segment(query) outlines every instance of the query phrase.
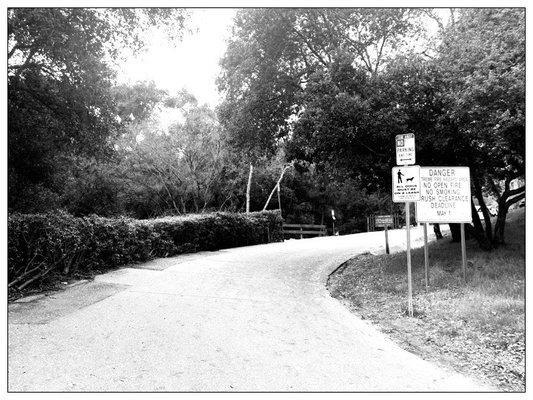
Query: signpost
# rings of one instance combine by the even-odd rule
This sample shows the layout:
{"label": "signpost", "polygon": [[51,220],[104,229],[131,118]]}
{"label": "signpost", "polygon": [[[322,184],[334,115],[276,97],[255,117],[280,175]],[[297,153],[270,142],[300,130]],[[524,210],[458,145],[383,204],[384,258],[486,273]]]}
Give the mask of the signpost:
{"label": "signpost", "polygon": [[[464,231],[464,223],[470,223],[472,219],[471,207],[470,172],[468,167],[420,167],[420,174],[421,188],[420,199],[416,208],[417,222],[428,223],[461,223],[461,236],[463,279],[466,280],[466,249]],[[425,229],[425,236],[424,241],[426,255],[427,251],[427,229]],[[426,279],[426,285],[428,280],[427,276],[428,262],[427,257],[425,257]]]}
{"label": "signpost", "polygon": [[423,226],[424,238],[424,255],[425,275],[425,284],[426,292],[428,291],[429,281],[429,259],[427,241],[427,228],[428,224],[424,222]]}
{"label": "signpost", "polygon": [[415,139],[414,134],[410,133],[411,134],[396,135],[396,165],[411,165],[415,164],[416,160],[415,153]]}
{"label": "signpost", "polygon": [[378,227],[384,227],[385,236],[386,250],[386,254],[390,254],[388,238],[388,227],[393,225],[394,224],[392,215],[379,215],[375,216],[375,226]]}
{"label": "signpost", "polygon": [[[461,223],[461,235],[463,278],[466,282],[466,251],[464,229],[464,223],[470,223],[472,219],[471,213],[470,172],[468,167],[422,167],[414,165],[416,161],[415,140],[414,133],[395,136],[397,166],[392,168],[392,198],[395,203],[405,202],[407,272],[408,278],[408,315],[413,317],[411,265],[410,242],[410,202],[415,202],[417,221],[424,224],[424,244],[425,278],[426,291],[429,284],[427,234],[427,223]],[[390,216],[376,216],[376,226],[385,226],[387,255],[389,251],[387,231],[388,221],[385,217]]]}
{"label": "signpost", "polygon": [[409,134],[397,135],[395,139],[397,167],[392,167],[392,182],[393,202],[405,202],[406,224],[406,245],[408,281],[408,316],[413,317],[412,290],[411,265],[410,242],[410,201],[417,202],[420,198],[420,167],[415,165],[416,160],[415,149],[415,141],[414,134]]}
{"label": "signpost", "polygon": [[415,202],[420,200],[420,167],[415,165],[416,166],[394,167],[392,169],[392,186],[393,202]]}

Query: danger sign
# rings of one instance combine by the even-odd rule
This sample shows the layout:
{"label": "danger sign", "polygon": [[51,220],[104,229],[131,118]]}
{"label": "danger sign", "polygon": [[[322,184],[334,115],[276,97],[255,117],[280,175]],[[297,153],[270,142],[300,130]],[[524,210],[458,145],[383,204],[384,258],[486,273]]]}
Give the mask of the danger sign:
{"label": "danger sign", "polygon": [[392,167],[392,184],[393,202],[409,202],[418,201],[420,197],[420,166],[406,166],[402,167]]}
{"label": "danger sign", "polygon": [[468,223],[472,221],[471,204],[470,177],[470,172],[468,167],[421,167],[420,170],[420,200],[416,206],[416,214],[418,222],[429,223]]}

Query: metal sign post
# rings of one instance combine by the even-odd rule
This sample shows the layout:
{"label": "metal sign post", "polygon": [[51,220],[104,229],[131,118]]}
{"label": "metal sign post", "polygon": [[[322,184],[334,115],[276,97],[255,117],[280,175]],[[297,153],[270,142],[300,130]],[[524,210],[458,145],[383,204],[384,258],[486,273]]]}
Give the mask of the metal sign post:
{"label": "metal sign post", "polygon": [[389,246],[388,235],[388,229],[386,225],[384,229],[385,233],[385,237],[386,249],[386,254],[390,254]]}
{"label": "metal sign post", "polygon": [[410,133],[409,134],[397,135],[395,139],[396,145],[396,161],[399,166],[392,168],[392,192],[393,202],[405,202],[406,238],[406,243],[408,290],[408,314],[411,318],[413,314],[412,285],[410,239],[410,201],[416,202],[420,200],[420,166],[414,165],[416,161],[415,140],[414,134]]}
{"label": "metal sign post", "polygon": [[405,202],[405,213],[407,241],[406,245],[408,277],[408,315],[412,317],[413,313],[412,288],[410,243],[410,201],[417,202],[420,198],[420,167],[415,165],[416,166],[392,167],[393,188],[392,193],[394,202]]}
{"label": "metal sign post", "polygon": [[460,230],[461,238],[462,258],[462,265],[463,279],[466,283],[466,245],[465,234],[464,223],[460,223],[461,232]]}
{"label": "metal sign post", "polygon": [[410,203],[406,201],[405,205],[406,219],[406,234],[407,260],[408,294],[408,315],[413,318],[413,312],[412,289],[411,263],[410,240]]}
{"label": "metal sign post", "polygon": [[424,230],[423,229],[424,235],[424,255],[425,275],[425,282],[426,292],[428,291],[429,281],[429,270],[428,249],[428,241],[427,230],[428,224],[424,222],[423,226]]}

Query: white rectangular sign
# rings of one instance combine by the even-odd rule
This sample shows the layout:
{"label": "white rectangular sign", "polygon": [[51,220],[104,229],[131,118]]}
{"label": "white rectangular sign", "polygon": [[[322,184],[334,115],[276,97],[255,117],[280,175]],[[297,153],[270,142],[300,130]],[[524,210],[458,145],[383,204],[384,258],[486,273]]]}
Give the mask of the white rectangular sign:
{"label": "white rectangular sign", "polygon": [[411,202],[418,201],[420,197],[420,166],[406,166],[402,167],[392,167],[392,186],[393,202]]}
{"label": "white rectangular sign", "polygon": [[468,167],[420,167],[421,194],[420,200],[416,205],[416,214],[418,222],[427,223],[468,223],[472,221],[471,205],[470,172]]}
{"label": "white rectangular sign", "polygon": [[395,140],[396,144],[396,165],[411,165],[415,164],[415,138],[413,133],[407,134],[397,135]]}

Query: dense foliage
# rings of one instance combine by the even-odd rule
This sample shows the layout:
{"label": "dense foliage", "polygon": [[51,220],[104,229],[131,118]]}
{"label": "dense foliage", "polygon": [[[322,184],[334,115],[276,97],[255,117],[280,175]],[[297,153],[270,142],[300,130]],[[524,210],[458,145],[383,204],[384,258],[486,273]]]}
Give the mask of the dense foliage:
{"label": "dense foliage", "polygon": [[9,285],[14,288],[23,288],[28,285],[38,285],[46,278],[55,274],[65,274],[86,273],[111,269],[127,264],[184,253],[259,244],[282,240],[281,219],[278,213],[268,211],[248,214],[218,213],[189,215],[182,217],[171,217],[147,220],[138,220],[126,218],[103,218],[95,215],[81,218],[74,217],[66,213],[32,214],[11,214],[8,219],[8,277]]}
{"label": "dense foliage", "polygon": [[[363,231],[367,214],[400,212],[401,205],[391,203],[390,193],[395,135],[412,132],[416,134],[417,160],[420,165],[466,165],[472,172],[472,208],[480,207],[484,218],[480,219],[476,210],[468,230],[487,250],[503,243],[507,210],[525,197],[525,21],[523,9],[465,9],[442,11],[419,9],[245,9],[238,11],[222,63],[219,85],[225,101],[214,111],[183,90],[169,94],[151,82],[117,85],[113,65],[124,50],[135,51],[143,47],[141,31],[150,26],[167,27],[169,35],[179,40],[187,13],[178,9],[21,9],[8,10],[8,78],[9,208],[11,212],[37,213],[62,209],[78,217],[94,214],[107,217],[154,218],[164,216],[217,211],[241,212],[246,210],[246,189],[251,164],[253,168],[249,202],[252,211],[262,210],[272,193],[267,209],[281,208],[285,221],[296,223],[320,223],[332,228],[331,210],[335,210],[337,228],[343,233]],[[162,126],[161,114],[178,116],[170,126]],[[493,227],[488,209],[496,208],[499,215]],[[281,172],[286,171],[278,191],[273,191]],[[437,25],[434,34],[425,29],[432,20]]]}
{"label": "dense foliage", "polygon": [[64,183],[68,178],[71,167],[82,157],[105,159],[113,156],[113,142],[123,127],[120,121],[120,98],[113,89],[115,72],[112,66],[127,50],[137,51],[144,45],[142,31],[151,25],[167,25],[172,37],[179,37],[183,26],[185,14],[181,9],[123,9],[59,8],[14,8],[8,10],[8,90],[9,206],[11,210],[29,212],[60,206]]}
{"label": "dense foliage", "polygon": [[[394,163],[394,135],[414,132],[417,140],[417,162],[421,165],[461,165],[471,167],[473,224],[468,228],[484,248],[490,249],[504,242],[504,229],[507,209],[525,197],[524,173],[525,143],[525,18],[524,9],[468,9],[452,10],[448,21],[429,10],[378,9],[272,10],[244,10],[236,17],[234,34],[222,64],[224,69],[219,85],[227,96],[220,110],[221,121],[231,134],[232,142],[250,154],[284,146],[288,161],[305,161],[337,184],[351,180],[370,193],[390,193],[390,171]],[[439,28],[435,40],[427,41],[418,22],[422,17],[436,20]],[[498,215],[496,225],[492,228],[489,210],[490,201],[497,203]],[[476,201],[484,215],[484,227],[475,210]]]}

